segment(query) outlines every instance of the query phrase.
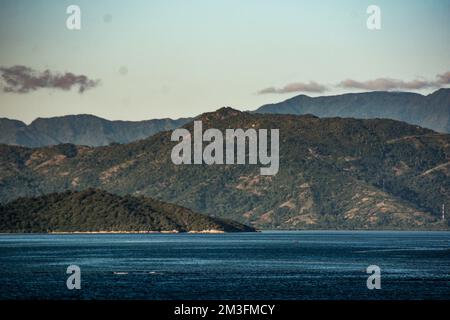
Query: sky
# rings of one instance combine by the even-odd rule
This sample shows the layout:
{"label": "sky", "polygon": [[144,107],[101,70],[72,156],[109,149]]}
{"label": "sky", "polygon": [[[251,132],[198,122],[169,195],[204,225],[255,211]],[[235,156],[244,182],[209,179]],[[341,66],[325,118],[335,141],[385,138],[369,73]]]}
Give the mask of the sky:
{"label": "sky", "polygon": [[[140,120],[157,118],[193,116],[227,106],[243,110],[253,110],[266,103],[278,102],[300,94],[314,96],[378,90],[401,90],[428,94],[440,87],[450,87],[450,0],[387,0],[302,1],[298,0],[116,0],[0,0],[0,116],[30,122],[36,118],[88,113],[113,120]],[[66,8],[75,4],[81,9],[81,30],[68,30]],[[365,23],[370,15],[366,12],[368,5],[377,5],[381,11],[381,30],[369,30]]]}

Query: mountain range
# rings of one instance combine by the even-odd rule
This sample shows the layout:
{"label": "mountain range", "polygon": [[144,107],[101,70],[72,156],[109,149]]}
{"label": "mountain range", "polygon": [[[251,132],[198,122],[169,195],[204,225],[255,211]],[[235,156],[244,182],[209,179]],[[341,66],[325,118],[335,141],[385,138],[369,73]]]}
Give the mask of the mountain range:
{"label": "mountain range", "polygon": [[[202,121],[204,129],[249,128],[280,129],[280,168],[276,176],[260,176],[259,165],[174,165],[171,160],[171,150],[177,143],[171,141],[171,131],[157,133],[148,138],[126,144],[115,144],[99,147],[79,146],[68,144],[30,149],[25,147],[0,145],[0,202],[6,203],[21,197],[34,197],[65,190],[102,189],[117,195],[144,196],[181,205],[197,212],[240,222],[264,229],[448,229],[448,221],[441,221],[440,211],[443,203],[450,204],[450,136],[403,122],[385,119],[321,118],[310,115],[263,114],[238,111],[230,108],[223,108],[213,112],[203,114],[196,118]],[[194,123],[188,122],[184,127],[192,132]]]}
{"label": "mountain range", "polygon": [[112,143],[126,143],[142,139],[161,131],[171,130],[181,126],[191,120],[188,118],[181,118],[176,120],[168,119],[159,119],[140,121],[111,121],[91,115],[83,114],[48,118],[38,118],[28,125],[20,121],[4,118],[0,118],[0,143],[25,146],[30,147],[37,147],[67,143],[91,146],[103,146]]}
{"label": "mountain range", "polygon": [[[311,97],[304,95],[299,95],[279,103],[265,105],[257,109],[254,113],[291,114],[299,115],[310,114],[322,117],[347,117],[364,119],[373,118],[382,118],[398,120],[417,125],[444,133],[450,133],[450,89],[440,89],[428,96],[407,92],[376,92],[352,93],[334,96]],[[49,118],[38,118],[28,125],[20,121],[0,118],[0,143],[30,147],[39,147],[67,143],[90,146],[103,146],[113,143],[127,143],[146,138],[161,131],[172,130],[190,122],[194,118],[166,119],[159,119],[140,121],[111,121],[91,115],[83,114]]]}
{"label": "mountain range", "polygon": [[438,90],[431,94],[425,96],[420,94],[408,92],[376,92],[352,93],[333,96],[310,97],[306,95],[299,95],[279,103],[269,104],[263,106],[254,111],[259,113],[292,114],[299,115],[306,114],[310,114],[322,117],[348,117],[364,119],[375,118],[384,118],[402,121],[444,133],[450,133],[450,89],[443,88]]}

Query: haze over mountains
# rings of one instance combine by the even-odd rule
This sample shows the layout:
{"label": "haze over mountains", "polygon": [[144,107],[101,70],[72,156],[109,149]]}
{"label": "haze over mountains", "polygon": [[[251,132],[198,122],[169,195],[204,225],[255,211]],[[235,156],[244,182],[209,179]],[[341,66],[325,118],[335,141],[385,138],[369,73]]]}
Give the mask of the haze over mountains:
{"label": "haze over mountains", "polygon": [[145,138],[161,131],[171,130],[181,126],[188,122],[190,118],[183,118],[175,120],[169,119],[159,119],[140,121],[111,121],[91,115],[71,115],[59,117],[45,118],[39,118],[35,120],[29,125],[17,120],[12,120],[4,118],[0,118],[0,143],[25,146],[30,147],[37,147],[67,143],[91,146],[103,146],[112,143],[126,143]]}
{"label": "haze over mountains", "polygon": [[[126,144],[93,148],[84,146],[64,145],[32,149],[5,145],[0,145],[0,202],[5,203],[22,196],[35,196],[65,190],[82,190],[94,188],[121,195],[143,195],[184,206],[198,212],[238,221],[265,229],[443,229],[448,228],[448,221],[441,221],[440,211],[442,203],[450,203],[450,135],[392,120],[378,119],[319,118],[314,116],[278,115],[241,112],[227,107],[201,116],[204,129],[249,128],[280,129],[280,169],[276,176],[261,176],[257,165],[174,165],[170,157],[172,149],[177,143],[170,140],[171,131],[158,133],[149,138]],[[183,126],[192,132],[192,122]]]}
{"label": "haze over mountains", "polygon": [[392,119],[414,124],[440,132],[446,133],[450,133],[450,89],[443,89],[438,90],[431,94],[425,96],[420,94],[407,92],[376,92],[352,93],[334,96],[311,97],[304,95],[299,95],[279,103],[269,104],[263,106],[254,111],[260,113],[291,114],[301,115],[302,114],[312,114],[321,117],[348,117],[364,119],[375,118],[381,118]]}
{"label": "haze over mountains", "polygon": [[[279,103],[265,105],[257,109],[254,113],[293,114],[311,114],[321,117],[348,117],[365,119],[372,118],[381,118],[392,119],[414,124],[440,132],[446,133],[450,132],[450,89],[441,89],[429,95],[425,96],[419,94],[406,92],[377,92],[353,93],[334,96],[312,97],[300,95]],[[193,118],[169,119],[159,119],[140,121],[111,121],[91,115],[68,115],[68,116],[48,118],[38,118],[29,125],[17,120],[0,118],[0,143],[30,147],[39,147],[67,143],[91,146],[103,146],[113,143],[127,143],[148,137],[156,133],[177,128],[189,122]]]}

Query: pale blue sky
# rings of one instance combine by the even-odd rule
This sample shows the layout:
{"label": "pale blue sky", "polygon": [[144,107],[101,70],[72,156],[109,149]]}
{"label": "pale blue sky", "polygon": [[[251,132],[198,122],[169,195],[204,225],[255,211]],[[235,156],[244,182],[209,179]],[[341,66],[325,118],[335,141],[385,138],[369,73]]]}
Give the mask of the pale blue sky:
{"label": "pale blue sky", "polygon": [[[42,89],[22,94],[0,92],[0,117],[16,118],[28,122],[36,118],[70,114],[89,113],[110,119],[139,120],[153,118],[190,116],[228,106],[244,110],[253,109],[265,103],[280,101],[301,93],[271,94],[256,94],[259,90],[269,87],[282,87],[290,83],[314,81],[331,88],[323,95],[354,91],[335,87],[338,82],[349,78],[362,81],[380,78],[392,78],[408,81],[422,78],[434,81],[436,75],[450,71],[450,0],[437,1],[391,0],[296,1],[286,0],[200,0],[196,1],[166,0],[157,1],[139,0],[122,1],[104,0],[0,0],[0,66],[25,65],[37,70],[67,71],[102,80],[100,85],[81,94],[75,90]],[[79,32],[66,30],[66,7],[72,4],[80,5],[82,15],[82,28]],[[382,30],[372,32],[366,28],[367,8],[371,3],[381,7]],[[426,94],[434,89],[418,91]],[[313,96],[319,93],[305,93]],[[118,71],[127,69],[125,74]]]}

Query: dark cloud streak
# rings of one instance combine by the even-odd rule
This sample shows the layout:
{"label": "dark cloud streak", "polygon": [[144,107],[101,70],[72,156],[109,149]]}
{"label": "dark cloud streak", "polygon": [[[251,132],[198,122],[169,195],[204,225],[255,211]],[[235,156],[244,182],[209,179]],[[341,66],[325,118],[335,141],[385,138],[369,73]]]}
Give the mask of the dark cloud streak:
{"label": "dark cloud streak", "polygon": [[84,75],[78,75],[68,72],[63,74],[51,72],[49,69],[42,72],[37,71],[25,66],[19,65],[9,67],[0,67],[0,72],[2,79],[3,92],[20,93],[26,93],[43,88],[64,90],[66,91],[70,90],[74,87],[78,88],[78,92],[82,93],[86,90],[96,87],[99,83],[99,80],[93,80]]}

